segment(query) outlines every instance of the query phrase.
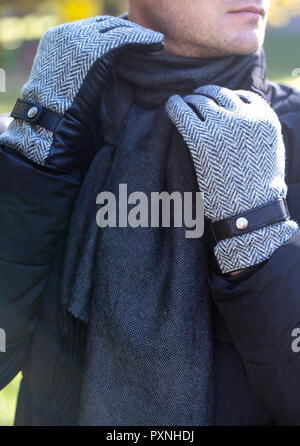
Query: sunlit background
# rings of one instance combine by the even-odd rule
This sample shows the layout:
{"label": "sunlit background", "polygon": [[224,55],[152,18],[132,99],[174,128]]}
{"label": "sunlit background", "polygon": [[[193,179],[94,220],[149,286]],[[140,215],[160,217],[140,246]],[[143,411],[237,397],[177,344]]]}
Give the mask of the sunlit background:
{"label": "sunlit background", "polygon": [[[92,16],[104,14],[117,15],[127,10],[127,0],[0,0],[0,76],[2,76],[2,89],[0,81],[0,113],[11,111],[16,99],[20,94],[20,89],[27,79],[36,52],[38,41],[47,29],[58,24]],[[300,88],[300,0],[271,0],[271,10],[268,34],[265,46],[268,64],[268,79],[286,82]],[[19,374],[13,382],[0,393],[0,425],[13,425],[17,394],[21,377]],[[4,69],[6,74],[5,93],[3,86]]]}

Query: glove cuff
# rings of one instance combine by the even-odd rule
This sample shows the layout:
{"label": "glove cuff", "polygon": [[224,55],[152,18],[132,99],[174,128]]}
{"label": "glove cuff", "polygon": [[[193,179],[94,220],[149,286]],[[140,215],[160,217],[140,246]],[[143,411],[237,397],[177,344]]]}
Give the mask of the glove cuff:
{"label": "glove cuff", "polygon": [[239,236],[226,239],[221,241],[215,246],[214,251],[222,273],[227,273],[243,269],[260,263],[270,258],[275,251],[277,249],[285,243],[297,232],[299,228],[297,223],[291,220],[282,222],[264,227],[252,232],[243,234]]}
{"label": "glove cuff", "polygon": [[45,159],[45,154],[48,154],[53,140],[53,132],[49,130],[36,125],[33,126],[27,122],[16,119],[10,123],[10,125],[7,131],[0,136],[0,144],[6,145],[14,150],[18,151],[28,159],[37,164],[44,165]]}
{"label": "glove cuff", "polygon": [[221,220],[211,221],[211,226],[216,242],[219,242],[225,239],[238,236],[265,227],[265,226],[289,220],[290,216],[288,209],[286,200],[283,196],[279,198],[255,208],[241,213],[232,217]]}
{"label": "glove cuff", "polygon": [[28,122],[32,124],[38,125],[53,132],[56,128],[60,121],[62,117],[62,115],[56,113],[36,103],[35,103],[18,98],[11,115],[13,118]]}

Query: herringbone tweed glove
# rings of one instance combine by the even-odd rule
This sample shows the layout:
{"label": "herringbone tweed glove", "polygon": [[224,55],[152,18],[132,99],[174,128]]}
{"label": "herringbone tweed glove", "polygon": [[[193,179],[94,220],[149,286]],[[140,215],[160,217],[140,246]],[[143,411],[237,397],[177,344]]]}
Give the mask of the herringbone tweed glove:
{"label": "herringbone tweed glove", "polygon": [[[193,94],[186,97],[172,96],[166,104],[166,109],[171,119],[183,137],[190,151],[195,167],[199,188],[204,194],[204,208],[205,216],[214,221],[230,217],[268,203],[281,197],[286,197],[287,187],[284,181],[285,159],[285,152],[280,123],[277,116],[264,99],[257,94],[246,91],[233,91],[216,86],[207,86],[197,89]],[[298,226],[294,221],[288,220],[274,224],[234,237],[219,241],[215,247],[215,254],[222,272],[225,273],[243,269],[262,262],[270,257],[276,249],[289,240],[298,231]]]}
{"label": "herringbone tweed glove", "polygon": [[[107,16],[101,16],[65,24],[53,28],[46,32],[41,40],[29,80],[22,89],[23,99],[39,104],[52,111],[64,115],[72,106],[81,87],[88,74],[92,70],[98,70],[107,69],[107,59],[104,67],[97,64],[104,55],[111,54],[118,50],[132,49],[148,51],[162,49],[163,35],[123,19]],[[8,130],[1,136],[0,142],[20,152],[33,162],[44,165],[53,142],[53,131],[16,119],[11,124]],[[84,93],[80,99],[79,107],[82,116],[86,107],[88,113],[96,104],[102,91],[102,86],[93,82],[93,95]],[[89,127],[89,121],[83,125]]]}

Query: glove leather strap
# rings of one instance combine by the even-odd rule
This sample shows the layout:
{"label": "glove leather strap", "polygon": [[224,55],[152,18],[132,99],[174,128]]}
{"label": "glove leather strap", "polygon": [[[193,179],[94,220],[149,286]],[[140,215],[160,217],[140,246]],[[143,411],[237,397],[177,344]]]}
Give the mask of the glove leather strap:
{"label": "glove leather strap", "polygon": [[[37,104],[18,98],[11,115],[13,118],[23,120],[31,124],[35,124],[40,126],[51,131],[54,131],[62,117],[62,116],[38,104]],[[30,113],[33,109],[35,109],[32,118]]]}
{"label": "glove leather strap", "polygon": [[[214,235],[216,242],[251,232],[260,228],[283,221],[289,220],[290,216],[285,198],[281,198],[274,201],[245,212],[239,214],[222,220],[211,222],[212,231]],[[238,229],[237,224],[237,220],[243,217],[249,223],[245,229]]]}

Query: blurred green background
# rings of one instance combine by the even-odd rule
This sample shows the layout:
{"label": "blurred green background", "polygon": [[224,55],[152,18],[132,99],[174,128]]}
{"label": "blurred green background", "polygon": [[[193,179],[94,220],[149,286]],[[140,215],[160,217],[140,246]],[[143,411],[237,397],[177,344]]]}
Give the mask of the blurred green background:
{"label": "blurred green background", "polygon": [[[39,0],[0,0],[0,67],[6,71],[6,92],[0,92],[0,113],[10,112],[20,92],[22,86],[28,77],[40,37],[50,27],[65,22],[105,13],[113,15],[117,15],[127,10],[127,0]],[[270,21],[265,47],[268,65],[268,79],[282,81],[300,88],[300,0],[271,0],[271,8]],[[0,425],[12,425],[16,407],[16,400],[21,378],[21,372],[5,389],[0,392]]]}

